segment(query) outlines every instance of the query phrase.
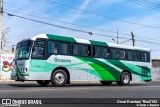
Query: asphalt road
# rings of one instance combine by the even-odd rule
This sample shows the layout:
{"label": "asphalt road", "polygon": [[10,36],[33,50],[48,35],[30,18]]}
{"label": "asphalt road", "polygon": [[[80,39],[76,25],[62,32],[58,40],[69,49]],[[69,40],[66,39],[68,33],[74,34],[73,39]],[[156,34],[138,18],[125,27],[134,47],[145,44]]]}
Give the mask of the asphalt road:
{"label": "asphalt road", "polygon": [[147,82],[149,83],[141,82],[133,82],[128,86],[118,86],[115,84],[110,85],[112,86],[103,86],[99,83],[73,83],[69,85],[67,85],[63,87],[53,87],[50,83],[47,87],[43,87],[39,86],[36,82],[24,82],[6,81],[0,81],[0,98],[160,98],[160,82]]}

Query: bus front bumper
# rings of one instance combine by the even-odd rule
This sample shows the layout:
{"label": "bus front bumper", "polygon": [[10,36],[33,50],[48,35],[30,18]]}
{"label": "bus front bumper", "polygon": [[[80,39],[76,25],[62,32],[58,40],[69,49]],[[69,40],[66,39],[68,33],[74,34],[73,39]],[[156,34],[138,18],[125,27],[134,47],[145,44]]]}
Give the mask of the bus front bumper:
{"label": "bus front bumper", "polygon": [[22,81],[29,80],[29,76],[27,75],[22,74],[18,74],[18,75],[14,73],[11,73],[11,80],[20,81]]}

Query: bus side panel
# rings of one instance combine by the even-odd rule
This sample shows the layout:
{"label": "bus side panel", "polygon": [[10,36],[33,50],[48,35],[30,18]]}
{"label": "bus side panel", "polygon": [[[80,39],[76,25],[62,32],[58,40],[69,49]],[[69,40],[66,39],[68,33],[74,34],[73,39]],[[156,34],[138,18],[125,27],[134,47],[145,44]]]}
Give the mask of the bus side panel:
{"label": "bus side panel", "polygon": [[103,59],[95,58],[83,57],[69,56],[57,55],[53,55],[49,57],[47,61],[47,65],[46,80],[49,80],[51,78],[51,74],[54,69],[58,67],[62,66],[68,69],[70,74],[70,79],[71,81],[80,80],[97,81],[101,80],[108,81],[118,81],[120,77],[120,74],[121,70],[119,70],[119,68],[112,65],[110,63]]}
{"label": "bus side panel", "polygon": [[46,70],[47,69],[46,62],[45,60],[33,59],[31,59],[30,62],[30,73],[29,80],[45,80]]}
{"label": "bus side panel", "polygon": [[89,68],[91,69],[87,69],[88,75],[88,80],[90,81],[94,80],[92,81],[99,80],[114,81],[118,80],[119,79],[119,75],[113,73],[117,72],[118,71],[114,71],[116,70],[107,64],[105,63],[104,63],[103,59],[96,58],[84,57],[74,57],[84,62],[85,64],[86,62],[87,67],[85,67],[82,69]]}
{"label": "bus side panel", "polygon": [[67,68],[69,72],[70,76],[70,80],[72,81],[79,80],[98,80],[100,79],[98,74],[93,72],[94,71],[96,70],[89,65],[90,62],[82,60],[76,57],[71,56],[57,55],[53,55],[51,56],[47,59],[47,65],[46,80],[50,79],[51,78],[51,74],[54,69],[61,66]]}
{"label": "bus side panel", "polygon": [[46,62],[47,68],[45,75],[45,80],[50,80],[52,71],[56,68],[62,66],[68,69],[68,70],[70,74],[70,80],[90,80],[88,81],[96,80],[115,81],[119,81],[121,72],[125,70],[127,70],[131,72],[132,78],[133,81],[138,80],[151,80],[150,71],[148,71],[148,77],[144,76],[142,76],[142,68],[139,66],[145,66],[149,67],[150,70],[150,63],[139,62],[127,61],[117,60],[107,59],[95,58],[70,56],[56,55],[51,55]]}

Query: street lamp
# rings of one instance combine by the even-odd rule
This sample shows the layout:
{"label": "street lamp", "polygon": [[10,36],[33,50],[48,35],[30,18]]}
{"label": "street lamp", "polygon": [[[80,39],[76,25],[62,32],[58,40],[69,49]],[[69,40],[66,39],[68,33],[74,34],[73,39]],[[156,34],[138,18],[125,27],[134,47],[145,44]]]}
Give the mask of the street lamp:
{"label": "street lamp", "polygon": [[118,43],[113,37],[112,39],[115,43],[116,42],[117,45]]}

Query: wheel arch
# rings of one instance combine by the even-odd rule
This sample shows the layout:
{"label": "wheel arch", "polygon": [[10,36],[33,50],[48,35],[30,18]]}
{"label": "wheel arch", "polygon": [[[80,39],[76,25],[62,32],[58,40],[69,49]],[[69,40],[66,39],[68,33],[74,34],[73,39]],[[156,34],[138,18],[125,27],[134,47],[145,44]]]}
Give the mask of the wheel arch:
{"label": "wheel arch", "polygon": [[124,72],[128,72],[130,74],[131,80],[132,82],[132,75],[130,71],[128,70],[123,70],[120,75]]}
{"label": "wheel arch", "polygon": [[[51,74],[54,74],[52,73],[54,72],[59,69],[60,69],[64,70],[67,74],[68,77],[67,84],[70,84],[70,74],[68,69],[64,67],[56,67],[52,72]],[[53,75],[51,75],[51,76],[52,76]],[[50,76],[50,78],[51,78],[51,77]]]}

